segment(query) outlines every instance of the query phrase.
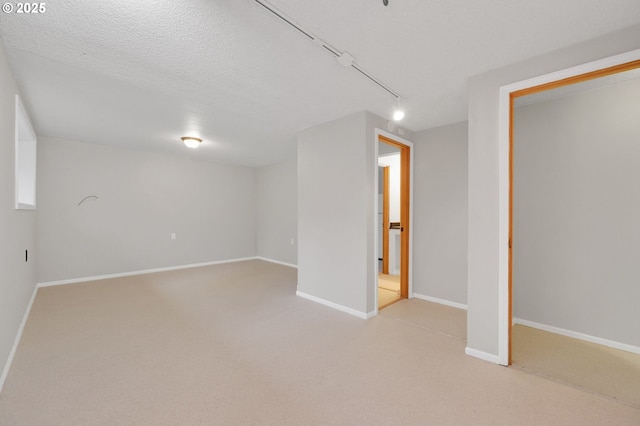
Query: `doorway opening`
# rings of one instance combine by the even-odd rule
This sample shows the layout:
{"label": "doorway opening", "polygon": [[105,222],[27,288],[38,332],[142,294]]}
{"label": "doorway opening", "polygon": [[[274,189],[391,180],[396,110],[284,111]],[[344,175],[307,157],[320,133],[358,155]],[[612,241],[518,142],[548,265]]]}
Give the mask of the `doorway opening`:
{"label": "doorway opening", "polygon": [[[509,213],[508,224],[509,228],[508,239],[508,278],[509,284],[508,288],[509,298],[508,324],[512,324],[513,320],[513,257],[514,197],[514,103],[517,98],[592,80],[640,68],[640,60],[636,60],[618,65],[581,74],[571,77],[510,92],[509,115],[509,198]],[[509,356],[508,363],[511,364],[512,358],[512,351],[511,326],[509,326]]]}
{"label": "doorway opening", "polygon": [[511,94],[522,90],[545,86],[566,84],[586,74],[615,73],[611,68],[626,67],[633,70],[634,66],[629,64],[640,61],[640,48],[632,51],[613,56],[502,86],[499,90],[498,143],[498,239],[497,243],[498,261],[498,354],[497,363],[505,366],[510,364],[510,331],[512,319],[512,308],[510,274],[510,252],[509,248],[511,235],[510,224],[512,212],[510,208],[511,187],[510,185],[511,167],[510,148],[512,132],[511,126],[512,112],[512,101]]}
{"label": "doorway opening", "polygon": [[382,309],[400,300],[409,298],[410,225],[410,146],[383,135],[378,135],[378,223],[376,228],[378,245],[377,250],[378,267],[377,274],[377,308]]}
{"label": "doorway opening", "polygon": [[595,392],[616,398],[640,409],[640,345],[624,331],[636,311],[624,301],[637,298],[628,292],[628,276],[638,273],[626,259],[625,241],[634,246],[640,237],[632,231],[640,222],[624,212],[633,211],[639,199],[630,185],[639,178],[632,171],[638,168],[629,159],[639,157],[637,118],[627,119],[625,110],[638,108],[638,101],[631,104],[623,94],[636,99],[640,84],[640,60],[636,59],[507,92],[509,112],[508,153],[507,315],[505,320],[507,355],[505,365],[513,364]]}

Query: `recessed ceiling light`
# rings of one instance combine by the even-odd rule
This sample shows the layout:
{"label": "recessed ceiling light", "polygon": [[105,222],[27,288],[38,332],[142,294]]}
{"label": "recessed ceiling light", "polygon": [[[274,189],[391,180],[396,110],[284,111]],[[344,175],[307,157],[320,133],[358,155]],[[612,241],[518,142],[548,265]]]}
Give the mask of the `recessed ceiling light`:
{"label": "recessed ceiling light", "polygon": [[401,100],[399,96],[397,96],[395,100],[395,106],[393,114],[393,120],[397,122],[402,120],[404,118],[405,114],[405,113],[402,107]]}
{"label": "recessed ceiling light", "polygon": [[202,139],[194,137],[188,137],[186,136],[181,138],[181,139],[187,147],[194,149],[198,147],[202,141]]}

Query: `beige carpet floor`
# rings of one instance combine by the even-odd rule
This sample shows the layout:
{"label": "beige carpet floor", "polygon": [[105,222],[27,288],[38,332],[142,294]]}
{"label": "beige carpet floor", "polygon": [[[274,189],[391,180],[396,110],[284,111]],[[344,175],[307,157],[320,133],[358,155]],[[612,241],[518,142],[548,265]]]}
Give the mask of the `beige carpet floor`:
{"label": "beige carpet floor", "polygon": [[520,325],[514,325],[512,332],[513,344],[512,356],[514,365],[578,386],[586,390],[600,394],[610,396],[640,409],[640,355],[607,347]]}
{"label": "beige carpet floor", "polygon": [[413,298],[415,299],[403,300],[393,305],[380,312],[380,314],[387,318],[402,321],[412,325],[445,335],[459,340],[466,341],[467,332],[466,329],[467,319],[465,310],[450,307],[440,304]]}
{"label": "beige carpet floor", "polygon": [[416,325],[428,323],[417,317],[425,305],[401,301],[371,320],[362,320],[296,296],[296,270],[260,260],[40,289],[0,398],[0,425],[460,425],[640,425],[640,410],[518,369],[501,367],[464,355],[465,341],[438,330]]}

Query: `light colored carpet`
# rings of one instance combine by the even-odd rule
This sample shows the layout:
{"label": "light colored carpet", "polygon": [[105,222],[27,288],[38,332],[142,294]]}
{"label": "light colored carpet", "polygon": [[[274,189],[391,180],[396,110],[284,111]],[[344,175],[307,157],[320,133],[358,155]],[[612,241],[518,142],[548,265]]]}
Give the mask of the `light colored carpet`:
{"label": "light colored carpet", "polygon": [[448,306],[414,298],[408,300],[406,299],[391,306],[380,312],[380,314],[388,318],[403,321],[410,324],[446,335],[461,340],[466,340],[467,333],[466,328],[467,321],[466,310],[454,308]]}
{"label": "light colored carpet", "polygon": [[607,347],[520,325],[514,325],[512,332],[513,346],[512,358],[515,365],[531,370],[603,395],[610,396],[640,409],[640,355]]}
{"label": "light colored carpet", "polygon": [[[465,342],[382,314],[365,321],[296,296],[296,270],[260,261],[238,263],[40,289],[0,399],[0,425],[454,425],[640,425],[640,410],[515,368],[505,368],[464,355]],[[417,317],[419,305],[400,302],[387,309],[410,309],[410,317]]]}

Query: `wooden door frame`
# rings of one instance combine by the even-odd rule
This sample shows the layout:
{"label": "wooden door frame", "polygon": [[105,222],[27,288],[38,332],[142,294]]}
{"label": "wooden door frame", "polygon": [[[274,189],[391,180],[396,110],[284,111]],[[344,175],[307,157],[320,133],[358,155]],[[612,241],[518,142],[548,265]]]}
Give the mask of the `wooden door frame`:
{"label": "wooden door frame", "polygon": [[382,274],[389,274],[389,229],[390,225],[389,214],[390,202],[389,204],[390,188],[389,190],[390,179],[389,166],[383,166],[383,229],[382,233],[383,255],[383,259]]}
{"label": "wooden door frame", "polygon": [[567,69],[505,86],[500,88],[500,129],[499,152],[499,179],[500,183],[499,198],[499,267],[498,285],[499,289],[499,345],[498,364],[510,365],[512,360],[513,290],[513,176],[514,172],[513,155],[514,140],[513,127],[514,112],[513,107],[516,98],[630,70],[640,68],[640,49]]}
{"label": "wooden door frame", "polygon": [[379,130],[376,130],[376,143],[382,142],[394,146],[400,150],[400,169],[401,173],[400,182],[401,187],[400,192],[401,249],[400,286],[400,296],[405,299],[412,297],[411,284],[411,270],[410,266],[412,255],[412,196],[412,146],[411,142]]}

